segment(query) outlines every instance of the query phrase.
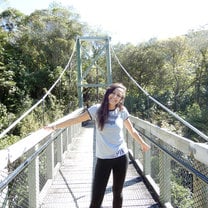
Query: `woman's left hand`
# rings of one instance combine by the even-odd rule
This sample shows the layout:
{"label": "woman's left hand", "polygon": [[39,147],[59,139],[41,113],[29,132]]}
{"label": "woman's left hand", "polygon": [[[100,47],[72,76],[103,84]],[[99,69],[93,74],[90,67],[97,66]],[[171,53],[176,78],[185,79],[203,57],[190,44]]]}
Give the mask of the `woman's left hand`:
{"label": "woman's left hand", "polygon": [[145,152],[149,150],[151,148],[149,144],[148,146],[148,144],[144,142],[144,143],[141,144],[142,151]]}

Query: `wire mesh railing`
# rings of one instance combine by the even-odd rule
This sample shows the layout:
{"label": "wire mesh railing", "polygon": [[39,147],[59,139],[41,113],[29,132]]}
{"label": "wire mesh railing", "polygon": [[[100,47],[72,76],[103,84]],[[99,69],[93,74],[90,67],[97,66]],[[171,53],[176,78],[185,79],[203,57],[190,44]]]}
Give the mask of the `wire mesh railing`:
{"label": "wire mesh railing", "polygon": [[[133,123],[143,137],[151,144],[151,151],[144,154],[139,150],[139,145],[134,142],[127,133],[127,142],[129,147],[132,151],[132,156],[144,177],[145,177],[147,182],[157,195],[161,203],[165,206],[177,208],[193,208],[197,207],[202,208],[208,207],[208,200],[207,196],[208,192],[208,162],[197,156],[202,149],[198,147],[199,144],[187,139],[167,131],[145,121],[132,117],[131,118]],[[203,145],[204,149],[204,157],[208,157],[205,151],[208,152],[208,145]]]}
{"label": "wire mesh railing", "polygon": [[[9,152],[12,150],[12,146],[7,149],[7,155],[5,155],[5,151],[0,151],[0,157],[2,156],[3,161],[8,160],[5,166],[2,165],[0,171],[0,207],[5,208],[18,208],[39,207],[42,200],[62,162],[65,154],[68,149],[73,141],[73,139],[80,131],[81,124],[75,125],[51,134],[45,130],[41,130],[45,133],[36,132],[31,135],[27,137],[27,141],[23,139],[15,144],[15,148],[19,148],[17,152]],[[40,140],[30,147],[25,151],[25,146],[27,146],[28,142],[33,143],[34,138]]]}
{"label": "wire mesh railing", "polygon": [[[127,143],[135,163],[139,168],[147,183],[154,191],[163,206],[182,208],[193,208],[198,207],[203,208],[208,206],[207,192],[208,188],[208,167],[206,161],[200,159],[198,152],[204,152],[201,148],[197,148],[197,144],[187,139],[167,131],[145,121],[134,117],[130,117],[135,127],[151,146],[151,150],[143,154],[138,144],[127,134]],[[4,158],[5,152],[0,152],[3,163],[1,163],[0,180],[0,207],[20,207],[24,208],[29,207],[39,207],[39,206],[63,160],[65,152],[67,151],[70,144],[73,143],[73,139],[80,130],[80,125],[76,125],[56,132],[50,135],[50,133],[42,135],[40,132],[31,135],[27,138],[31,143],[34,138],[41,137],[25,151],[28,141],[21,140],[19,145],[21,146],[21,152],[17,146],[19,144],[15,144],[17,149],[16,153],[11,146],[7,153],[7,163],[4,162]],[[205,145],[206,152],[208,148]]]}

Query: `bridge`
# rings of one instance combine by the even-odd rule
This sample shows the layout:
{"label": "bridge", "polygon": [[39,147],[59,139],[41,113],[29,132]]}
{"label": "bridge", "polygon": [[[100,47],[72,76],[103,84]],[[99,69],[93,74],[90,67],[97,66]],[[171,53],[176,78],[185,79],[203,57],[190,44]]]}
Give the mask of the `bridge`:
{"label": "bridge", "polygon": [[[0,207],[27,207],[32,208],[67,207],[73,208],[89,207],[91,184],[95,159],[94,152],[95,144],[94,124],[90,121],[82,124],[78,124],[52,132],[42,129],[33,132],[18,142],[0,151]],[[130,114],[130,118],[135,127],[147,143],[151,145],[151,150],[143,154],[140,147],[131,137],[127,131],[124,132],[129,151],[130,158],[128,171],[124,187],[124,200],[123,207],[171,207],[204,208],[208,207],[208,147],[206,142],[202,143],[195,142],[189,139]],[[112,199],[112,183],[110,179],[105,195],[103,203],[103,208],[111,207]],[[206,136],[182,119],[175,115],[181,121],[201,136],[207,140]],[[79,113],[82,109],[80,104],[78,109],[59,119],[66,119]],[[79,98],[82,99],[82,83],[80,80],[79,87]],[[5,131],[1,135],[5,134],[23,118],[21,118]],[[30,113],[42,100],[26,113]],[[154,100],[147,92],[146,94],[150,99]],[[164,109],[171,113],[169,109]],[[163,108],[162,104],[158,103]]]}

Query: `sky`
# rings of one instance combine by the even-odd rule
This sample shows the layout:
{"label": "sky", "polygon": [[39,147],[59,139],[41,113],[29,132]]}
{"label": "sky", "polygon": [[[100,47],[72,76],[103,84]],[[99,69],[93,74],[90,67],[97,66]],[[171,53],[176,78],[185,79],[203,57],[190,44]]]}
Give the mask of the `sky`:
{"label": "sky", "polygon": [[[93,28],[98,27],[111,36],[111,40],[115,43],[121,42],[122,43],[128,43],[137,44],[141,42],[147,41],[153,38],[162,39],[166,39],[181,35],[188,33],[188,31],[201,29],[205,27],[207,30],[208,20],[208,11],[207,13],[208,4],[208,0],[119,0],[57,0],[56,2],[60,3],[64,6],[73,6],[75,12],[77,12],[80,16],[82,21],[88,23]],[[47,9],[50,3],[51,3],[55,0],[7,0],[6,6],[18,9],[25,14],[29,14],[37,9]]]}

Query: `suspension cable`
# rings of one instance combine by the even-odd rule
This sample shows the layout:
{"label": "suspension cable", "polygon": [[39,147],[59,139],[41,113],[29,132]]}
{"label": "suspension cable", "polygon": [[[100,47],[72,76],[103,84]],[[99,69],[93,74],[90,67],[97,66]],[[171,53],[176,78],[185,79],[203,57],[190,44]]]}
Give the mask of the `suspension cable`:
{"label": "suspension cable", "polygon": [[111,45],[111,48],[118,63],[123,70],[136,86],[150,99],[165,110],[166,111],[169,113],[181,122],[186,126],[190,128],[192,130],[197,134],[207,141],[208,141],[208,136],[207,136],[202,132],[193,126],[178,115],[177,114],[173,112],[169,109],[154,98],[149,95],[149,93],[144,90],[132,77],[123,66],[119,60],[115,52],[115,51]]}
{"label": "suspension cable", "polygon": [[4,136],[13,128],[24,118],[32,111],[41,103],[43,102],[53,89],[61,79],[66,70],[69,68],[72,58],[75,52],[77,39],[76,39],[73,49],[72,53],[69,59],[67,64],[62,72],[58,78],[47,92],[38,102],[34,105],[15,121],[7,128],[0,134],[0,139]]}

